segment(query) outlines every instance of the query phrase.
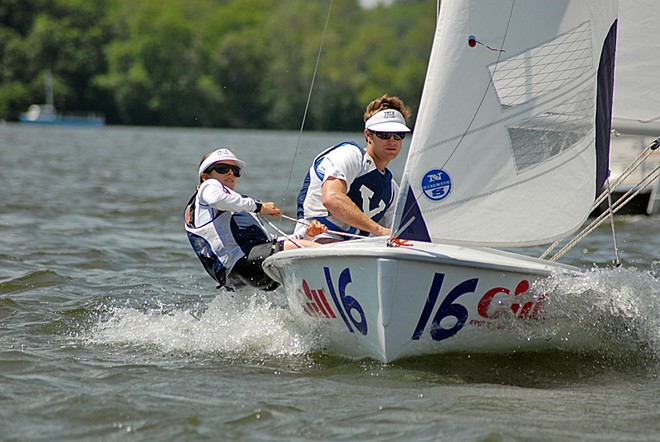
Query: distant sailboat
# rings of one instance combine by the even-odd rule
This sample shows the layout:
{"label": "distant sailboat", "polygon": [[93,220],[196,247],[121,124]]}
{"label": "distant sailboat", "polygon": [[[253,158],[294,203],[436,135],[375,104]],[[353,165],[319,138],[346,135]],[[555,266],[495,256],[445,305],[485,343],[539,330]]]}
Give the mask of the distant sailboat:
{"label": "distant sailboat", "polygon": [[660,164],[660,148],[648,153],[648,157],[626,176],[626,169],[660,134],[660,84],[657,79],[660,72],[657,61],[660,56],[660,40],[647,38],[648,29],[660,15],[660,4],[655,0],[620,0],[619,5],[619,26],[617,40],[617,57],[614,92],[610,164],[611,174],[611,183],[620,178],[620,183],[613,188],[612,196],[614,201],[631,199],[618,214],[651,214],[660,211],[660,180],[657,169]]}
{"label": "distant sailboat", "polygon": [[102,114],[94,113],[89,113],[83,114],[77,113],[59,114],[54,106],[53,83],[52,73],[49,68],[46,73],[45,83],[46,91],[46,104],[32,104],[25,113],[19,114],[19,122],[27,124],[39,124],[62,125],[85,126],[103,126],[105,123],[105,118]]}

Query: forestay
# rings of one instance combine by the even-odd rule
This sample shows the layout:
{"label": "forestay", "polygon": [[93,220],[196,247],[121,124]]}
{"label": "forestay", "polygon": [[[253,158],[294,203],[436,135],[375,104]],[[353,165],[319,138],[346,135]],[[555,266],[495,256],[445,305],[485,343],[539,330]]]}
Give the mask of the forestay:
{"label": "forestay", "polygon": [[491,246],[524,246],[551,242],[575,231],[587,217],[607,169],[617,10],[615,0],[588,1],[584,0],[443,0],[417,121],[403,177],[393,232],[402,238]]}

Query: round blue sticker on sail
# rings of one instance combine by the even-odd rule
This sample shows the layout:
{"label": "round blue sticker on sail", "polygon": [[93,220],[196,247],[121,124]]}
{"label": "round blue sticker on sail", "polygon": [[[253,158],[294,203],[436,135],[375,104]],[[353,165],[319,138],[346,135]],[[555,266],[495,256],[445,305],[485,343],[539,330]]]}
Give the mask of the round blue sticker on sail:
{"label": "round blue sticker on sail", "polygon": [[444,171],[440,169],[434,169],[426,173],[422,179],[421,186],[423,193],[424,191],[425,196],[434,201],[439,201],[447,197],[451,190],[452,184],[450,176]]}

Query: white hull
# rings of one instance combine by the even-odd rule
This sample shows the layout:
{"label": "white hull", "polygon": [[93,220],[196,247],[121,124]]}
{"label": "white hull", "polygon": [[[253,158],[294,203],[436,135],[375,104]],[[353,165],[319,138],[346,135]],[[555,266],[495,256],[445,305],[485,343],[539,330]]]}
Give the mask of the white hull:
{"label": "white hull", "polygon": [[32,104],[28,110],[28,112],[19,114],[19,121],[24,124],[60,125],[73,126],[89,126],[97,127],[105,125],[105,118],[103,115],[94,113],[60,115],[52,105],[40,105]]}
{"label": "white hull", "polygon": [[578,269],[496,250],[417,242],[411,247],[387,247],[383,237],[278,253],[267,259],[263,265],[267,273],[284,284],[293,315],[305,323],[314,322],[320,327],[333,352],[352,358],[369,358],[386,362],[407,357],[460,351],[467,352],[505,352],[550,348],[546,339],[531,340],[522,335],[517,323],[543,320],[543,304],[548,294],[535,294],[526,290],[536,280],[557,271],[574,271]]}

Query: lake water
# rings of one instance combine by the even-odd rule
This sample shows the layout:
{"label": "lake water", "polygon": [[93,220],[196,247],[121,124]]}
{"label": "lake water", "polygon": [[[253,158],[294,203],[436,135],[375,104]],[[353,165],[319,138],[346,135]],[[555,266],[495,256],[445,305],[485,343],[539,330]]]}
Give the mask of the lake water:
{"label": "lake water", "polygon": [[[611,267],[614,255],[609,224],[600,228],[561,260],[587,269],[584,275],[555,283],[568,315],[603,334],[604,350],[590,354],[555,352],[495,355],[459,354],[412,359],[391,364],[347,360],[324,351],[321,337],[295,327],[281,292],[262,293],[246,289],[231,293],[215,289],[191,250],[182,227],[182,208],[195,189],[197,164],[204,153],[218,146],[232,147],[248,164],[238,190],[277,203],[293,216],[295,196],[308,162],[324,147],[348,138],[360,142],[360,134],[282,132],[108,127],[90,130],[3,125],[0,129],[0,185],[0,439],[8,441],[143,440],[350,441],[354,440],[467,441],[625,441],[660,440],[660,217],[620,217],[615,221],[622,268]],[[403,156],[394,165],[395,176],[401,176]]]}

